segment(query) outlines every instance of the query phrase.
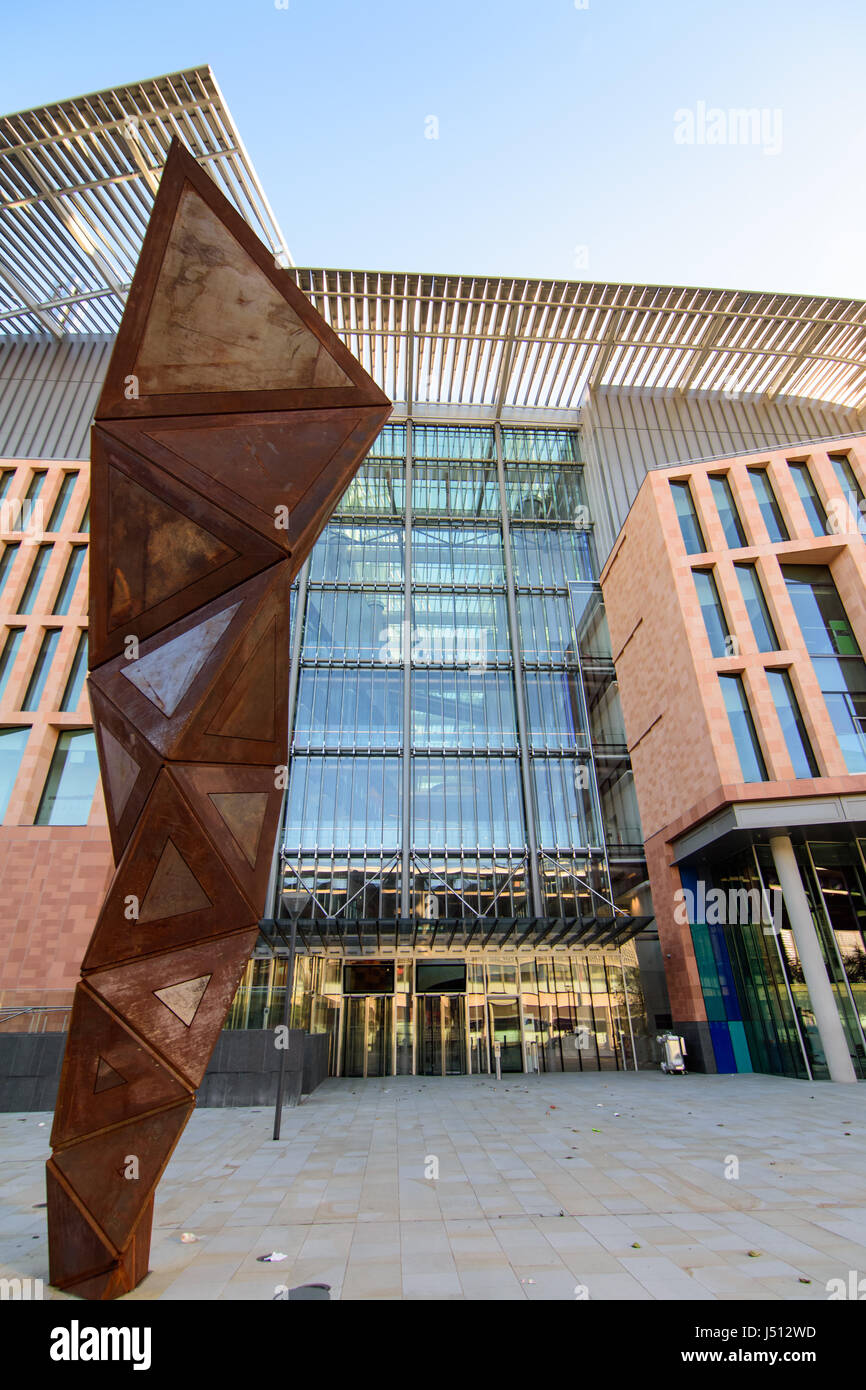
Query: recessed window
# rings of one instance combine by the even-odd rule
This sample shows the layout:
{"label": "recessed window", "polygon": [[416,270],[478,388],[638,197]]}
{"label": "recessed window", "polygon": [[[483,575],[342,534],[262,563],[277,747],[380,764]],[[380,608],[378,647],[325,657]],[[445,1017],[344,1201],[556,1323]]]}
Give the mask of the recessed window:
{"label": "recessed window", "polygon": [[98,762],[93,729],[64,731],[59,735],[35,822],[38,825],[83,825],[87,823],[98,778]]}
{"label": "recessed window", "polygon": [[864,495],[850,462],[847,456],[839,454],[829,454],[829,459],[832,464],[844,498],[862,535],[862,529],[860,523],[864,513]]}
{"label": "recessed window", "polygon": [[826,513],[816,490],[807,464],[799,462],[789,462],[789,468],[814,535],[823,536],[828,533]]}
{"label": "recessed window", "polygon": [[46,544],[38,546],[18,608],[18,612],[24,615],[30,614],[33,610],[41,584],[48,566],[54,545]]}
{"label": "recessed window", "polygon": [[786,527],[771,483],[765,469],[748,469],[749,473],[769,539],[773,543],[788,541],[790,537]]}
{"label": "recessed window", "polygon": [[89,533],[90,529],[90,504],[89,499],[84,510],[82,518],[78,528],[79,533]]}
{"label": "recessed window", "polygon": [[58,531],[62,525],[79,475],[79,472],[65,472],[46,530],[50,532]]}
{"label": "recessed window", "polygon": [[25,628],[9,628],[0,657],[0,699],[2,699],[20,647]]}
{"label": "recessed window", "polygon": [[715,580],[711,571],[707,570],[693,570],[695,584],[704,622],[713,657],[724,657],[730,654],[728,640],[728,628]]}
{"label": "recessed window", "polygon": [[47,470],[34,471],[25,496],[25,500],[32,503],[39,499],[47,474]]}
{"label": "recessed window", "polygon": [[742,679],[738,674],[719,676],[726,709],[740,762],[744,782],[767,781],[767,773],[752,717],[746,697]]}
{"label": "recessed window", "polygon": [[74,712],[77,708],[81,695],[87,671],[88,643],[87,633],[83,632],[79,639],[72,665],[60,706],[61,712]]}
{"label": "recessed window", "polygon": [[4,818],[12,791],[15,783],[30,730],[29,727],[0,728],[0,822]]}
{"label": "recessed window", "polygon": [[710,484],[727,544],[729,548],[742,548],[746,543],[746,539],[727,475],[715,475],[710,477]]}
{"label": "recessed window", "polygon": [[33,711],[37,709],[41,699],[60,636],[61,628],[45,630],[21,708],[25,711]]}
{"label": "recessed window", "polygon": [[16,556],[20,548],[20,542],[10,542],[5,545],[0,560],[0,595],[2,593]]}
{"label": "recessed window", "polygon": [[791,760],[797,778],[819,776],[819,771],[788,670],[767,670],[767,679]]}
{"label": "recessed window", "polygon": [[53,610],[55,615],[64,615],[68,613],[69,607],[87,550],[87,545],[73,545],[71,551]]}
{"label": "recessed window", "polygon": [[759,651],[766,652],[778,650],[778,641],[757,573],[757,567],[753,564],[736,564],[735,566],[742,594]]}
{"label": "recessed window", "polygon": [[694,504],[689,484],[683,481],[670,483],[684,544],[688,554],[705,553],[706,548]]}
{"label": "recessed window", "polygon": [[803,635],[849,774],[866,772],[866,666],[828,566],[784,566],[782,571]]}
{"label": "recessed window", "polygon": [[7,496],[15,474],[15,469],[7,469],[0,471],[0,501],[4,500]]}

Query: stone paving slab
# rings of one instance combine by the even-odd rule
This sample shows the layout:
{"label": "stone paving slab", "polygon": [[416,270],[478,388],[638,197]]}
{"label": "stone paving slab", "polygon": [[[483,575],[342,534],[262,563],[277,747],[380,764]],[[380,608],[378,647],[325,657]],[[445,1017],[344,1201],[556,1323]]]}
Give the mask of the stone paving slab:
{"label": "stone paving slab", "polygon": [[[265,1109],[199,1110],[193,1115],[157,1193],[150,1275],[128,1299],[269,1300],[279,1285],[325,1282],[343,1300],[826,1300],[828,1279],[866,1275],[866,1088],[757,1076],[673,1077],[647,1072],[530,1077],[394,1078],[379,1081],[329,1080],[299,1107],[285,1112],[280,1142],[271,1140],[272,1114]],[[47,1287],[44,1172],[51,1116],[0,1114],[0,1277],[42,1277],[48,1298],[67,1298]],[[286,1255],[281,1263],[259,1264],[256,1257],[276,1249]]]}

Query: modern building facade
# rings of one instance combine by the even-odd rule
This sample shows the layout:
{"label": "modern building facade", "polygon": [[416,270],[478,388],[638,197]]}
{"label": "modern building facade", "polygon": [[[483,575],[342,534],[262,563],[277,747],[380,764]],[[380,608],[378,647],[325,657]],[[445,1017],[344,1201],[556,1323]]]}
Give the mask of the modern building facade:
{"label": "modern building facade", "polygon": [[[291,740],[282,831],[261,938],[233,1007],[229,1027],[268,1028],[282,1020],[287,976],[292,975],[291,1023],[328,1036],[332,1073],[356,1076],[630,1068],[655,1065],[654,1034],[671,1026],[686,1037],[695,1070],[758,1070],[817,1078],[863,1071],[861,841],[866,835],[860,670],[866,637],[866,555],[849,503],[866,492],[866,307],[854,301],[701,289],[292,269],[299,285],[395,404],[394,413],[301,573],[293,598],[290,664]],[[60,1026],[112,865],[86,693],[88,426],[169,136],[180,134],[287,266],[291,259],[208,68],[2,120],[10,198],[0,212],[8,265],[0,314],[0,771],[1,1005],[10,1026]],[[707,895],[715,887],[772,891],[781,882],[778,924],[711,920]],[[71,161],[70,122],[90,163],[86,180]]]}

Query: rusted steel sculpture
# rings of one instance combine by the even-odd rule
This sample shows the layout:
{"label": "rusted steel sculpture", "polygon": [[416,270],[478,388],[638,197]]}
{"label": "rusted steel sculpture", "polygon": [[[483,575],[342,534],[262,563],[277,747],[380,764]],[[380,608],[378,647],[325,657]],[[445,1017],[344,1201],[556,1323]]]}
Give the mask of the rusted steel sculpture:
{"label": "rusted steel sculpture", "polygon": [[51,1283],[88,1299],[110,1299],[134,1288],[147,1273],[154,1190],[186,1122],[257,933],[265,902],[287,759],[289,586],[342,493],[388,416],[390,403],[187,151],[176,141],[170,151],[95,419],[92,440],[92,539],[90,565],[90,693],[116,870],[85,956],[74,1002],[47,1167]]}

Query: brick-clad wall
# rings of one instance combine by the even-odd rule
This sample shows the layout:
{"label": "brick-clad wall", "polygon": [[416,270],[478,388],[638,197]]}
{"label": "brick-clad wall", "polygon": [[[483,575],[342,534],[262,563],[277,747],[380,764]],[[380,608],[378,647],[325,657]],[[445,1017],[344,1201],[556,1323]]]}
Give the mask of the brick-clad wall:
{"label": "brick-clad wall", "polygon": [[0,913],[0,1006],[69,1003],[85,951],[113,869],[113,862],[107,829],[98,826],[76,827],[4,827],[0,833],[0,881],[3,885]]}

